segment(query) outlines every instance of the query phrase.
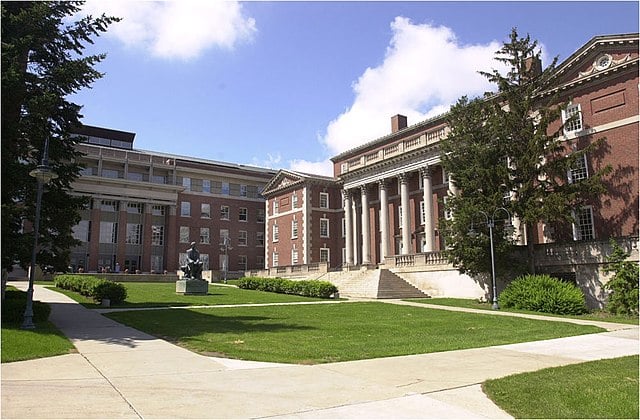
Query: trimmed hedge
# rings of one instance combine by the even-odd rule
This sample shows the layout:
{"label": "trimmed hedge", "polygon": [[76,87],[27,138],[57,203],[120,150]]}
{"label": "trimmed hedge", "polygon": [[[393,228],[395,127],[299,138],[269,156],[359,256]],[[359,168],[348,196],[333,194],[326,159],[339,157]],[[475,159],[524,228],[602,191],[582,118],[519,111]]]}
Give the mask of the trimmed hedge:
{"label": "trimmed hedge", "polygon": [[291,280],[280,278],[271,278],[245,277],[238,280],[238,287],[243,289],[256,290],[276,293],[297,295],[309,297],[325,298],[329,298],[338,292],[337,287],[331,283],[326,281],[308,280]]}
{"label": "trimmed hedge", "polygon": [[556,314],[567,315],[576,315],[586,313],[587,309],[584,294],[577,286],[551,277],[547,275],[525,275],[511,282],[499,296],[499,300],[502,307]]}
{"label": "trimmed hedge", "polygon": [[[26,308],[27,294],[26,292],[14,290],[6,290],[5,294],[5,298],[2,302],[1,314],[2,318],[2,323],[15,324],[21,324],[24,319],[24,313]],[[50,306],[48,304],[37,301],[33,301],[33,323],[40,323],[48,320],[51,310]]]}
{"label": "trimmed hedge", "polygon": [[54,279],[54,285],[59,288],[76,292],[82,295],[94,299],[97,303],[105,299],[109,299],[112,304],[119,304],[125,301],[127,294],[125,286],[119,283],[91,276],[71,274],[57,275]]}

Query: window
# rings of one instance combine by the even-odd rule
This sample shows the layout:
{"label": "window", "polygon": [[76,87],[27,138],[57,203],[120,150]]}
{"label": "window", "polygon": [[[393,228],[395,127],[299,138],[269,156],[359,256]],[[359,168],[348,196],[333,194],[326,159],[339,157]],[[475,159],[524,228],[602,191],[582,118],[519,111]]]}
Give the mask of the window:
{"label": "window", "polygon": [[238,246],[247,246],[247,231],[242,231],[242,230],[238,232]]}
{"label": "window", "polygon": [[119,178],[119,172],[118,170],[106,169],[102,169],[102,177],[111,178]]}
{"label": "window", "polygon": [[329,237],[329,219],[321,218],[320,221],[320,237],[327,238]]}
{"label": "window", "polygon": [[204,228],[200,228],[200,243],[203,244],[210,244],[210,229],[207,227],[202,227]]}
{"label": "window", "polygon": [[230,193],[230,184],[227,182],[222,182],[222,194],[227,195],[231,194]]}
{"label": "window", "polygon": [[182,243],[189,243],[190,241],[190,228],[187,226],[180,226],[179,237],[179,242]]}
{"label": "window", "polygon": [[161,246],[164,245],[164,226],[158,225],[152,225],[151,245]]}
{"label": "window", "polygon": [[264,268],[265,266],[265,260],[264,256],[260,255],[257,255],[259,256],[256,256],[256,266],[260,268]]}
{"label": "window", "polygon": [[241,183],[240,188],[240,196],[245,197],[247,197],[247,185],[242,185]]}
{"label": "window", "polygon": [[207,179],[203,179],[202,182],[202,192],[206,193],[210,193],[211,191],[211,181]]}
{"label": "window", "polygon": [[585,206],[574,212],[575,223],[573,225],[573,232],[574,240],[578,241],[585,240],[595,239],[595,235],[593,217],[592,206]]}
{"label": "window", "polygon": [[210,204],[206,203],[202,203],[201,206],[201,218],[209,218],[211,217]]}
{"label": "window", "polygon": [[582,130],[582,117],[580,104],[569,104],[566,109],[562,111],[562,117],[564,128],[565,133],[569,133],[577,131]]}
{"label": "window", "polygon": [[453,212],[452,210],[447,208],[448,197],[443,197],[444,216],[445,220],[452,220],[453,218]]}
{"label": "window", "polygon": [[298,222],[297,220],[293,220],[291,223],[291,237],[292,239],[296,239],[298,236]]}
{"label": "window", "polygon": [[277,267],[279,262],[279,257],[277,252],[274,252],[272,255],[272,265],[273,267]]}
{"label": "window", "polygon": [[165,210],[164,206],[158,205],[153,205],[152,208],[152,215],[155,216],[164,216],[165,214]]}
{"label": "window", "polygon": [[257,232],[256,235],[256,246],[259,247],[264,247],[264,244],[265,236],[264,232]]}
{"label": "window", "polygon": [[279,213],[279,206],[278,199],[274,199],[273,204],[273,214],[275,215]]}
{"label": "window", "polygon": [[190,210],[191,206],[190,207],[190,202],[186,202],[184,201],[182,202],[181,203],[181,216],[186,217],[190,217],[191,214]]}
{"label": "window", "polygon": [[152,272],[161,273],[163,270],[163,259],[162,255],[151,255],[150,263],[150,267]]}
{"label": "window", "polygon": [[239,211],[239,221],[244,221],[245,223],[248,219],[248,209],[246,208],[240,208]]}
{"label": "window", "polygon": [[126,244],[132,244],[137,245],[141,244],[141,231],[142,225],[138,224],[127,223],[126,228]]}
{"label": "window", "polygon": [[91,222],[87,220],[81,220],[77,225],[72,228],[72,234],[73,238],[82,242],[90,242],[90,230]]}
{"label": "window", "polygon": [[117,223],[111,222],[100,222],[100,228],[99,243],[117,243]]}
{"label": "window", "polygon": [[294,209],[298,207],[298,196],[294,194],[292,197],[292,208]]}
{"label": "window", "polygon": [[219,244],[222,245],[229,244],[229,230],[227,229],[220,229],[219,238]]}
{"label": "window", "polygon": [[100,205],[100,211],[116,212],[118,209],[118,204],[116,201],[110,200],[101,200]]}
{"label": "window", "polygon": [[256,218],[256,222],[259,223],[264,223],[265,221],[265,209],[258,209],[257,211]]}
{"label": "window", "polygon": [[141,182],[144,181],[144,174],[135,172],[128,172],[127,174],[127,178],[128,180]]}
{"label": "window", "polygon": [[142,203],[127,203],[127,213],[136,214],[141,214],[142,212]]}
{"label": "window", "polygon": [[441,167],[442,172],[442,176],[443,184],[448,184],[449,182],[449,175],[445,169],[444,167]]}
{"label": "window", "polygon": [[210,259],[209,258],[209,254],[206,254],[204,253],[200,255],[200,259],[203,264],[202,269],[204,270],[208,270],[210,269],[209,264]]}
{"label": "window", "polygon": [[243,255],[239,255],[241,256],[238,256],[238,268],[242,271],[246,271],[247,269],[247,257]]}
{"label": "window", "polygon": [[220,218],[224,220],[229,220],[229,214],[230,214],[229,210],[229,206],[226,206],[222,205],[221,207],[220,214]]}
{"label": "window", "polygon": [[329,195],[330,194],[322,192],[324,193],[320,193],[320,208],[329,208]]}
{"label": "window", "polygon": [[321,248],[320,251],[320,262],[330,262],[330,249],[328,248]]}
{"label": "window", "polygon": [[586,157],[586,154],[581,155],[583,156],[577,158],[574,166],[569,170],[567,175],[569,183],[573,183],[588,178],[588,169]]}
{"label": "window", "polygon": [[182,184],[184,188],[185,186],[185,191],[190,191],[191,189],[191,179],[188,177],[183,177],[183,182]]}
{"label": "window", "polygon": [[279,238],[279,229],[277,224],[274,224],[273,227],[273,242],[278,242]]}
{"label": "window", "polygon": [[298,250],[296,249],[292,249],[291,252],[291,261],[292,265],[297,265],[298,263]]}

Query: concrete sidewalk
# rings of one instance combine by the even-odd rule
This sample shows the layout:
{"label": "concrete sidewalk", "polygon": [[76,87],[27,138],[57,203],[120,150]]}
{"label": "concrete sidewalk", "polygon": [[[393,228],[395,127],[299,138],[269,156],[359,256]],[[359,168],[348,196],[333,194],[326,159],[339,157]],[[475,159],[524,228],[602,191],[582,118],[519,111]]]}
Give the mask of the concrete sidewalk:
{"label": "concrete sidewalk", "polygon": [[[487,379],[585,361],[639,354],[638,326],[604,323],[610,332],[536,342],[467,350],[307,366],[251,362],[201,356],[108,319],[94,310],[87,309],[61,294],[36,285],[35,299],[52,303],[51,319],[76,346],[79,353],[29,361],[2,364],[1,418],[365,418],[509,418],[481,392],[480,384]],[[19,288],[26,289],[26,282],[14,284]]]}

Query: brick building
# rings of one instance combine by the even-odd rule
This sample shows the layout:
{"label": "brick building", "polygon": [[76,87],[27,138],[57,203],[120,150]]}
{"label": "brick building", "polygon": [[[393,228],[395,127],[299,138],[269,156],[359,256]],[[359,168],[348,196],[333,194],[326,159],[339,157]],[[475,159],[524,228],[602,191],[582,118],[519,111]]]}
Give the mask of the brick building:
{"label": "brick building", "polygon": [[[117,262],[121,270],[149,272],[177,271],[191,240],[196,242],[206,270],[244,271],[264,266],[264,235],[265,217],[264,200],[259,193],[276,171],[242,165],[133,149],[135,134],[121,131],[89,126],[85,126],[76,133],[88,139],[76,147],[85,154],[81,162],[86,166],[80,177],[72,186],[74,194],[85,195],[91,198],[89,207],[81,211],[82,221],[74,228],[74,236],[83,243],[72,251],[71,265],[86,271],[97,271],[104,267],[115,271]],[[225,237],[228,241],[225,250]]]}

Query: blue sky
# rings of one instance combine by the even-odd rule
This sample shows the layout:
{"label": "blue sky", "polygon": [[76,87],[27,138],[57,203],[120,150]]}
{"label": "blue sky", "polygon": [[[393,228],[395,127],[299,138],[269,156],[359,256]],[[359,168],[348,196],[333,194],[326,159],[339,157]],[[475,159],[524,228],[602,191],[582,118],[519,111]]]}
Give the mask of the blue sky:
{"label": "blue sky", "polygon": [[107,75],[70,99],[83,106],[84,123],[136,133],[135,148],[223,161],[331,175],[330,157],[389,133],[391,115],[407,114],[410,125],[443,112],[462,95],[474,96],[493,89],[476,71],[495,69],[494,52],[506,41],[512,27],[540,42],[545,67],[555,55],[562,61],[596,35],[638,32],[638,2],[286,2],[248,2],[183,0],[174,2],[111,1],[86,3],[85,11],[94,15],[104,12],[124,18],[88,48],[89,53],[106,52],[108,57],[96,67]]}

